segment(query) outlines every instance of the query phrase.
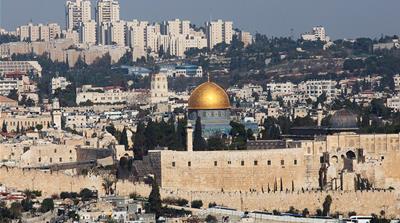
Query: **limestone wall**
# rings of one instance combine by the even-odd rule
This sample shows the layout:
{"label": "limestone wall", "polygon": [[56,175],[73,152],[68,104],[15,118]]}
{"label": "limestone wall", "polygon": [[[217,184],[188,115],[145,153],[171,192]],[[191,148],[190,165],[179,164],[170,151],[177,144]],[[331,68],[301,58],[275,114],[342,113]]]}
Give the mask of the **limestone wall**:
{"label": "limestone wall", "polygon": [[[334,191],[330,192],[284,192],[268,193],[256,192],[252,193],[248,192],[190,192],[186,190],[176,190],[160,189],[162,198],[169,197],[177,197],[184,198],[190,201],[200,199],[206,207],[211,202],[232,207],[242,210],[266,210],[270,211],[275,210],[286,211],[292,206],[301,210],[307,208],[312,212],[321,207],[326,195],[331,195],[333,199],[332,206],[332,213],[339,212],[347,214],[350,211],[354,211],[358,214],[368,215],[372,213],[378,213],[382,210],[386,211],[387,216],[397,217],[400,213],[400,207],[398,201],[398,195],[394,192],[387,191],[351,192]],[[58,194],[63,191],[71,191],[78,192],[84,188],[97,189],[101,195],[105,195],[102,187],[103,177],[99,176],[84,177],[70,176],[64,174],[60,172],[43,172],[35,170],[23,170],[15,168],[6,168],[0,168],[0,183],[4,184],[8,187],[15,188],[20,190],[29,189],[41,190],[45,197],[54,194]],[[134,192],[143,196],[148,196],[151,189],[148,185],[123,181],[118,181],[116,187],[118,195],[128,195]]]}

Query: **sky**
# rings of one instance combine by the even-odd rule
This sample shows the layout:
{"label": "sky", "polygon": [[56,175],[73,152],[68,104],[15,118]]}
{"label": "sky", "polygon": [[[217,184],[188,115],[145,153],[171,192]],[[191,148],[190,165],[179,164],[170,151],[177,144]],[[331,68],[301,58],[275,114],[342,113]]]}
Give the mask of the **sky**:
{"label": "sky", "polygon": [[[178,18],[191,20],[195,24],[201,25],[211,19],[222,19],[234,21],[234,27],[254,33],[258,32],[270,36],[291,36],[298,37],[300,33],[308,31],[314,26],[324,25],[328,35],[334,39],[343,38],[369,37],[378,38],[382,35],[392,35],[400,33],[400,14],[398,10],[400,6],[400,0],[120,0],[121,8],[121,19],[128,20],[136,19],[149,21],[153,22]],[[65,12],[64,8],[65,0],[0,0],[0,26],[9,30],[14,30],[17,26],[25,24],[32,20],[35,23],[58,22],[65,28]]]}

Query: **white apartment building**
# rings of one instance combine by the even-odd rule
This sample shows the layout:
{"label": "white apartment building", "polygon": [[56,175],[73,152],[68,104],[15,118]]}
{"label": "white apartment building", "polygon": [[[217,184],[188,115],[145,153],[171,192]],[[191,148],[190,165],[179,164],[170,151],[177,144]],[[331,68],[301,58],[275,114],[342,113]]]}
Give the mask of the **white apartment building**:
{"label": "white apartment building", "polygon": [[102,45],[112,45],[125,46],[125,22],[123,21],[116,21],[112,22],[105,22],[101,23],[99,28],[98,43]]}
{"label": "white apartment building", "polygon": [[299,91],[303,93],[307,96],[315,100],[322,94],[325,93],[327,97],[327,100],[330,101],[337,96],[338,92],[338,90],[336,87],[337,83],[336,81],[328,80],[308,80],[310,81],[301,82],[298,86]]}
{"label": "white apartment building", "polygon": [[284,95],[293,94],[297,90],[297,86],[291,82],[287,82],[283,83],[269,83],[266,85],[267,91],[270,91],[273,98],[279,97]]}
{"label": "white apartment building", "polygon": [[128,100],[129,94],[131,94],[131,92],[127,91],[123,91],[119,88],[111,87],[94,87],[91,85],[83,85],[82,88],[77,88],[76,92],[77,90],[76,102],[78,105],[89,101],[95,104],[111,104],[126,103]]}
{"label": "white apartment building", "polygon": [[239,39],[242,43],[243,41],[243,43],[245,47],[251,44],[252,44],[253,40],[253,38],[251,34],[248,32],[242,31],[240,32],[239,33]]}
{"label": "white apartment building", "polygon": [[41,24],[35,25],[31,23],[29,23],[29,24],[21,26],[17,28],[17,35],[20,37],[20,41],[31,41],[29,42],[42,41],[47,42],[51,40],[53,40],[61,36],[61,29],[59,25],[55,23],[53,23],[46,25]]}
{"label": "white apartment building", "polygon": [[96,23],[100,25],[101,23],[108,22],[115,22],[120,20],[120,6],[118,1],[116,0],[98,0],[96,10]]}
{"label": "white apartment building", "polygon": [[319,40],[325,42],[329,42],[330,40],[329,36],[326,35],[326,32],[324,27],[322,26],[316,26],[318,27],[313,27],[311,32],[307,33],[306,33],[301,36],[303,40],[310,41],[315,41]]}
{"label": "white apartment building", "polygon": [[40,64],[36,61],[0,61],[0,75],[3,76],[10,73],[21,72],[25,74],[31,74],[36,75],[40,77],[41,76],[42,68]]}
{"label": "white apartment building", "polygon": [[96,27],[97,25],[95,21],[93,20],[89,20],[91,21],[81,22],[79,25],[79,37],[80,43],[91,44],[96,44]]}
{"label": "white apartment building", "polygon": [[158,47],[157,45],[158,41],[158,36],[161,34],[160,29],[160,25],[156,23],[155,24],[149,25],[146,26],[145,33],[145,46],[147,50],[151,50],[151,52],[159,52],[157,51]]}
{"label": "white apartment building", "polygon": [[232,40],[233,36],[233,22],[229,21],[226,21],[219,20],[215,21],[211,21],[206,23],[206,33],[208,41],[208,46],[211,50],[216,44],[223,43],[230,44]]}
{"label": "white apartment building", "polygon": [[64,90],[65,90],[67,86],[71,84],[71,82],[70,82],[64,77],[56,77],[52,78],[51,84],[51,88],[53,95],[57,89]]}
{"label": "white apartment building", "polygon": [[92,20],[91,11],[91,1],[89,0],[74,0],[72,1],[67,1],[66,4],[65,8],[66,12],[66,29],[69,30],[78,29],[80,23],[83,22],[88,22]]}
{"label": "white apartment building", "polygon": [[169,21],[164,21],[162,24],[161,29],[161,33],[164,35],[175,35],[173,36],[182,35],[188,35],[190,32],[190,21],[186,20],[180,21],[182,20],[176,19],[175,20]]}

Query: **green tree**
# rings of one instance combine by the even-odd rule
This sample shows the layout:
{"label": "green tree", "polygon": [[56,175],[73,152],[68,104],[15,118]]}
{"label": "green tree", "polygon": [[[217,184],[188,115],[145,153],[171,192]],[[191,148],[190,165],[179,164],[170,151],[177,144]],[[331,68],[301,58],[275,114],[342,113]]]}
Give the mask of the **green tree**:
{"label": "green tree", "polygon": [[82,201],[88,201],[93,197],[93,193],[90,189],[86,188],[85,188],[81,190],[79,194],[80,198],[81,196]]}
{"label": "green tree", "polygon": [[187,120],[185,119],[178,119],[176,134],[177,136],[176,135],[178,146],[177,150],[186,150],[186,140],[187,134],[186,130]]}
{"label": "green tree", "polygon": [[146,206],[146,212],[149,213],[155,213],[157,218],[161,215],[162,211],[161,197],[160,194],[159,187],[155,179],[154,179],[152,183],[152,189],[148,199],[148,203]]}
{"label": "green tree", "polygon": [[194,134],[193,145],[193,149],[196,151],[201,151],[206,149],[206,142],[202,136],[202,128],[201,119],[202,118],[198,117],[195,124]]}
{"label": "green tree", "polygon": [[323,207],[322,214],[324,216],[328,216],[329,214],[332,202],[332,197],[329,195],[327,195],[323,203]]}
{"label": "green tree", "polygon": [[203,204],[202,200],[193,200],[191,203],[191,207],[194,208],[198,208],[198,209],[202,207],[203,205]]}
{"label": "green tree", "polygon": [[231,146],[236,149],[246,149],[247,135],[247,133],[244,125],[233,121],[231,121],[230,124],[231,128],[230,133],[231,138],[232,136],[232,144]]}
{"label": "green tree", "polygon": [[217,223],[218,221],[216,217],[212,215],[207,215],[205,219],[206,222],[209,223]]}
{"label": "green tree", "polygon": [[37,124],[36,127],[37,130],[40,131],[43,129],[43,125],[41,124]]}
{"label": "green tree", "polygon": [[13,202],[11,205],[10,209],[9,210],[13,219],[17,219],[21,218],[22,212],[22,207],[21,203],[17,202]]}
{"label": "green tree", "polygon": [[225,143],[224,139],[219,135],[211,135],[207,140],[208,150],[224,150],[226,146]]}
{"label": "green tree", "polygon": [[19,98],[18,91],[16,89],[12,89],[9,93],[7,97],[13,100],[18,101],[18,96]]}
{"label": "green tree", "polygon": [[124,145],[126,151],[129,147],[128,142],[127,130],[125,127],[122,132],[120,137],[119,142],[120,145]]}
{"label": "green tree", "polygon": [[43,200],[40,208],[40,211],[43,213],[50,211],[54,209],[54,202],[52,198],[47,198]]}
{"label": "green tree", "polygon": [[145,147],[146,139],[144,133],[146,128],[143,122],[139,122],[136,129],[136,133],[132,136],[134,145],[133,147],[134,153],[134,158],[137,159],[141,160],[146,153],[145,152]]}

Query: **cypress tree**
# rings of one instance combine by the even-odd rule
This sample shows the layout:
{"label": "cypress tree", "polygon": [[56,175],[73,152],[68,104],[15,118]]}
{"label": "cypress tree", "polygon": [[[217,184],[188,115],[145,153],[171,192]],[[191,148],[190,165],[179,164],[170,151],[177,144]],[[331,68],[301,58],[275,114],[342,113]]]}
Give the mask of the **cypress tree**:
{"label": "cypress tree", "polygon": [[7,125],[5,121],[3,121],[2,127],[2,131],[3,133],[7,133]]}
{"label": "cypress tree", "polygon": [[154,150],[158,143],[159,143],[158,140],[156,128],[156,125],[151,119],[147,124],[146,128],[144,132],[145,139],[145,143],[146,151],[153,150]]}
{"label": "cypress tree", "polygon": [[124,128],[121,134],[119,142],[120,145],[124,145],[125,146],[125,150],[127,150],[129,146],[128,145],[127,130],[128,129]]}
{"label": "cypress tree", "polygon": [[157,218],[161,215],[162,209],[161,199],[158,185],[157,184],[155,178],[152,183],[152,188],[151,192],[149,196],[148,203],[146,206],[147,207],[146,210],[147,213],[155,213]]}
{"label": "cypress tree", "polygon": [[194,134],[193,145],[193,149],[197,151],[201,151],[206,149],[206,143],[203,137],[202,136],[202,132],[201,119],[202,118],[198,117],[195,124]]}
{"label": "cypress tree", "polygon": [[144,133],[146,128],[143,122],[139,122],[137,126],[137,128],[136,132],[133,137],[132,135],[134,145],[133,147],[134,151],[135,159],[142,159],[145,154],[146,154],[145,150],[145,146],[146,140]]}
{"label": "cypress tree", "polygon": [[186,130],[187,120],[185,119],[178,119],[177,130],[176,129],[177,146],[177,150],[186,150],[186,139],[187,135]]}

